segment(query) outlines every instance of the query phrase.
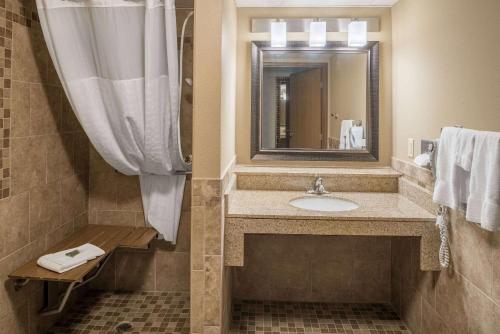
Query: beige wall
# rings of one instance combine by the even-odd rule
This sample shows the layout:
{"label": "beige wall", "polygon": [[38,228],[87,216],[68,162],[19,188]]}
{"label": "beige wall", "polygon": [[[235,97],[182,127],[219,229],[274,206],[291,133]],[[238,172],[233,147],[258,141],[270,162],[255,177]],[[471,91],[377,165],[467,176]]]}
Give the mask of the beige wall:
{"label": "beige wall", "polygon": [[237,14],[236,7],[233,0],[223,0],[221,56],[221,69],[222,73],[221,82],[221,156],[220,175],[222,176],[235,157],[235,130],[236,108],[236,54],[237,32],[236,28],[237,22]]}
{"label": "beige wall", "polygon": [[[393,123],[394,156],[401,159],[407,159],[407,138],[437,138],[442,126],[459,125],[476,129],[500,131],[500,64],[497,57],[500,52],[500,21],[497,16],[500,11],[500,2],[493,0],[470,1],[464,0],[401,0],[393,9]],[[450,224],[451,269],[433,274],[419,272],[418,243],[404,238],[397,239],[393,242],[392,277],[393,304],[414,333],[496,333],[500,327],[500,233],[489,233],[466,221],[461,213],[452,212]],[[433,186],[430,173],[394,159],[394,166],[409,176],[400,182],[400,191],[414,199],[421,205],[434,212],[431,200]]]}
{"label": "beige wall", "polygon": [[[389,8],[238,8],[238,32],[237,89],[236,144],[237,162],[241,164],[256,165],[279,165],[334,166],[348,165],[357,166],[371,166],[375,165],[384,166],[389,166],[392,152],[391,135],[392,130],[391,123],[392,86],[391,59],[391,12]],[[250,41],[255,40],[269,40],[268,34],[250,33],[251,17],[307,17],[315,17],[335,16],[346,17],[381,17],[381,31],[377,33],[369,33],[369,40],[377,40],[381,42],[380,55],[381,59],[380,66],[380,148],[380,161],[376,163],[366,163],[316,162],[251,161],[250,156],[251,120],[251,89],[250,85],[251,79],[251,48]],[[344,33],[328,33],[328,40],[346,40],[348,35]],[[308,40],[308,35],[304,33],[289,33],[289,40]]]}
{"label": "beige wall", "polygon": [[0,111],[0,142],[1,170],[8,171],[0,176],[0,188],[4,189],[0,206],[0,333],[43,333],[56,317],[41,318],[38,313],[43,301],[42,294],[43,288],[41,282],[31,282],[20,290],[15,292],[13,282],[6,276],[25,263],[39,256],[56,243],[87,224],[88,172],[89,143],[70,107],[54,69],[44,42],[39,23],[31,18],[34,2],[28,1],[23,2],[9,1],[7,5],[14,14],[7,18],[5,8],[1,11],[0,27],[3,32],[1,50],[3,58],[0,69],[0,80],[2,96]]}
{"label": "beige wall", "polygon": [[209,0],[195,2],[195,19],[194,80],[193,157],[194,155],[193,172],[193,178],[220,178],[234,159],[235,143],[235,79],[236,53],[235,48],[236,38],[235,27],[237,19],[235,3],[229,0]]}
{"label": "beige wall", "polygon": [[443,0],[439,1],[425,0],[401,0],[393,9],[393,134],[394,156],[407,160],[407,138],[417,139],[416,144],[420,147],[418,140],[439,137],[440,129],[445,126],[460,125],[475,129],[500,131],[500,63],[497,58],[500,53],[500,21],[498,17],[500,10],[500,2],[496,0],[471,1],[467,0]]}
{"label": "beige wall", "polygon": [[[367,86],[367,54],[338,54],[330,60],[330,71],[329,132],[329,137],[333,138],[340,139],[340,129],[342,120],[362,120],[362,126],[366,129],[367,96],[366,92]],[[339,114],[338,119],[330,116],[335,113]]]}

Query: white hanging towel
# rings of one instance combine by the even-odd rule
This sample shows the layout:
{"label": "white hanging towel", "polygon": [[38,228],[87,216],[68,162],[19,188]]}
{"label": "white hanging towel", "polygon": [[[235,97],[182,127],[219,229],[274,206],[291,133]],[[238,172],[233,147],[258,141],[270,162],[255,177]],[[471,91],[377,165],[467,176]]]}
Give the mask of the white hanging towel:
{"label": "white hanging towel", "polygon": [[59,273],[63,273],[70,270],[87,263],[87,262],[105,254],[104,250],[92,244],[88,243],[78,247],[54,253],[44,255],[37,260],[38,265],[49,270]]}
{"label": "white hanging towel", "polygon": [[351,148],[350,139],[350,131],[353,126],[354,122],[354,120],[342,120],[341,122],[340,139],[340,143],[339,148],[342,149],[349,149]]}
{"label": "white hanging towel", "polygon": [[467,202],[466,220],[477,223],[483,228],[489,231],[497,231],[500,227],[500,133],[481,131],[475,136],[474,151],[471,168],[470,189],[470,195]]}
{"label": "white hanging towel", "polygon": [[180,151],[178,127],[179,119],[179,66],[178,62],[175,0],[93,0],[77,1],[55,0],[36,0],[37,7],[44,36],[52,59],[67,96],[77,117],[93,145],[107,163],[126,175],[140,175],[142,195],[146,219],[166,240],[175,242],[179,215],[175,208],[181,205],[185,176],[176,175],[176,171],[186,170]]}
{"label": "white hanging towel", "polygon": [[458,134],[457,142],[457,146],[455,159],[455,163],[460,167],[466,171],[470,172],[471,171],[474,149],[475,140],[476,136],[479,132],[474,130],[466,129],[462,129]]}
{"label": "white hanging towel", "polygon": [[445,127],[442,131],[438,146],[436,166],[436,180],[433,197],[434,202],[452,209],[459,209],[463,210],[466,202],[467,202],[470,174],[456,164],[456,155],[458,144],[458,136],[462,129],[453,127]]}
{"label": "white hanging towel", "polygon": [[365,145],[364,132],[364,128],[361,126],[352,126],[350,130],[350,142],[351,148],[356,149],[362,149]]}

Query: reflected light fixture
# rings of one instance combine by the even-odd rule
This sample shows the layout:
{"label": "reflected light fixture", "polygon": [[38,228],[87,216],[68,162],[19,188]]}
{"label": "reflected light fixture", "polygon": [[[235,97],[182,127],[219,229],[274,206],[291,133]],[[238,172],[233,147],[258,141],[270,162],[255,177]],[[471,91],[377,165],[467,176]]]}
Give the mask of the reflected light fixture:
{"label": "reflected light fixture", "polygon": [[351,21],[348,26],[348,47],[361,47],[367,44],[367,21]]}
{"label": "reflected light fixture", "polygon": [[310,47],[324,47],[326,44],[326,22],[320,22],[316,21],[310,23],[309,44]]}
{"label": "reflected light fixture", "polygon": [[286,22],[281,22],[277,21],[279,22],[271,22],[271,46],[274,47],[286,47],[287,41],[287,26]]}

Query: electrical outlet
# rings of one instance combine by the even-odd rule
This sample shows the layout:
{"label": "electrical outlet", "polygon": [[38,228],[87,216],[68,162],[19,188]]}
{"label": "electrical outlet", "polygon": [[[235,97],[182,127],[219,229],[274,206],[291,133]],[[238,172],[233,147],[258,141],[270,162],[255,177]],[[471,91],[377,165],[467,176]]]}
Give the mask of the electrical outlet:
{"label": "electrical outlet", "polygon": [[414,139],[412,138],[408,138],[408,156],[409,158],[413,158],[414,156]]}

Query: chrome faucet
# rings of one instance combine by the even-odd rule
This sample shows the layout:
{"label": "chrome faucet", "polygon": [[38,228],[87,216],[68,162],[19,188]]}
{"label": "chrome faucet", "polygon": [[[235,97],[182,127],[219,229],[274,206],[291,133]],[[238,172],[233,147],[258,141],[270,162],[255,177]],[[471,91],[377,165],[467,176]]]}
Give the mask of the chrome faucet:
{"label": "chrome faucet", "polygon": [[319,195],[329,194],[329,192],[325,190],[325,189],[322,178],[318,176],[315,181],[313,189],[307,191],[308,194],[312,194]]}

